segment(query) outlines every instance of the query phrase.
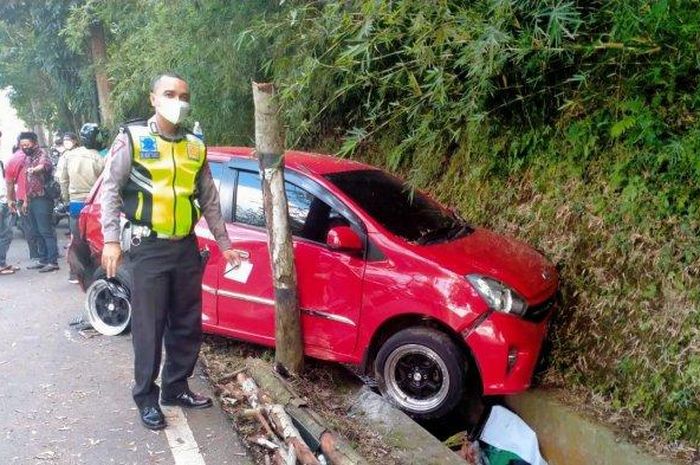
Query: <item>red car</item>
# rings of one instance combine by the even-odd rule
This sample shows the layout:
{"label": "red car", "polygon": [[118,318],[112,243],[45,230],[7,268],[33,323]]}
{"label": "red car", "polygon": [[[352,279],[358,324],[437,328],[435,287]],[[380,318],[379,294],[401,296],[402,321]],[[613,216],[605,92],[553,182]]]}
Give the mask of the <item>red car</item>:
{"label": "red car", "polygon": [[[286,189],[294,243],[305,351],[311,357],[358,365],[375,378],[382,394],[410,415],[423,419],[442,417],[460,403],[468,377],[478,377],[485,395],[500,395],[521,392],[529,386],[556,299],[559,280],[554,266],[536,251],[522,243],[481,228],[472,227],[445,208],[386,172],[357,162],[302,152],[286,153]],[[219,186],[223,214],[234,248],[247,252],[252,269],[237,281],[225,275],[226,265],[203,219],[195,229],[201,249],[210,253],[203,276],[203,331],[274,347],[274,300],[258,164],[249,148],[210,147],[208,163]],[[88,289],[87,306],[100,330],[120,332],[129,324],[128,277],[122,271],[116,282],[108,282],[98,267],[102,244],[98,182],[80,217],[82,239],[71,246],[70,260],[82,260],[82,283]]]}

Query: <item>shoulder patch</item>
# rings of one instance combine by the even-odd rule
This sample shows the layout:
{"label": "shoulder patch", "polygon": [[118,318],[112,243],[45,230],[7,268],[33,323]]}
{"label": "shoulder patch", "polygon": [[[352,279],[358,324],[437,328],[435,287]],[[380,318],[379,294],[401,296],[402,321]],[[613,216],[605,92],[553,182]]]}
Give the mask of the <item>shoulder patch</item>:
{"label": "shoulder patch", "polygon": [[189,141],[188,139],[187,146],[187,154],[189,159],[197,161],[201,161],[200,160],[204,152],[203,144],[197,142]]}

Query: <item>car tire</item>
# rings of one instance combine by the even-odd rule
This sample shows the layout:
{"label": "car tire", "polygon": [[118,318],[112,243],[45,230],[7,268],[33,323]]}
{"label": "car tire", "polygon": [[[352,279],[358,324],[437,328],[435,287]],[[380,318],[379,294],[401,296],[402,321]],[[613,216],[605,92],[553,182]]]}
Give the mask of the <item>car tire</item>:
{"label": "car tire", "polygon": [[113,336],[129,332],[132,312],[130,300],[130,276],[125,270],[119,269],[115,278],[107,279],[103,269],[98,269],[92,282],[86,291],[85,308],[87,319],[94,329],[104,335]]}
{"label": "car tire", "polygon": [[432,328],[422,327],[412,327],[398,332],[389,338],[379,349],[374,365],[375,376],[381,394],[393,404],[415,419],[424,420],[440,418],[448,414],[458,405],[464,393],[467,362],[462,350],[444,333]]}

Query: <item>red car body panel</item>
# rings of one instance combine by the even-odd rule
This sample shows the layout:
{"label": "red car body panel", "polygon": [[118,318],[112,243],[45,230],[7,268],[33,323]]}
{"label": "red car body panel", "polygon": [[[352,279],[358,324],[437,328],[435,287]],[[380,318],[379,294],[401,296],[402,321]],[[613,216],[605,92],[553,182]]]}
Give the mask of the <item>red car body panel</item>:
{"label": "red car body panel", "polygon": [[[460,239],[429,245],[417,245],[392,234],[326,178],[326,174],[375,168],[352,161],[301,152],[286,152],[285,169],[310,178],[326,189],[350,209],[364,224],[368,238],[381,253],[381,260],[367,260],[361,255],[333,250],[325,245],[295,237],[294,245],[305,352],[311,357],[359,365],[366,360],[368,349],[388,322],[400,319],[433,321],[463,343],[478,366],[485,394],[509,394],[528,388],[541,348],[551,311],[536,322],[491,310],[464,276],[471,273],[487,275],[507,284],[524,298],[531,307],[552,299],[558,287],[557,271],[542,255],[518,241],[478,228]],[[254,270],[245,284],[225,278],[226,264],[204,220],[200,220],[195,230],[201,248],[209,249],[210,257],[203,275],[203,327],[204,331],[274,347],[274,300],[266,229],[235,223],[226,224],[233,247],[248,253]],[[81,231],[98,263],[103,241],[99,224],[99,181],[80,216]],[[253,159],[253,149],[238,147],[212,147],[208,149],[209,161],[227,162],[233,159]]]}

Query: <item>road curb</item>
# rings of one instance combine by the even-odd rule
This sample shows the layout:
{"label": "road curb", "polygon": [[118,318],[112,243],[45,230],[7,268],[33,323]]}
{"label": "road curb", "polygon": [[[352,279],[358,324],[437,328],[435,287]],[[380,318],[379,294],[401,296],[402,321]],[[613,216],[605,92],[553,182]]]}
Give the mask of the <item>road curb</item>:
{"label": "road curb", "polygon": [[[398,458],[402,465],[464,465],[465,461],[417,423],[366,386],[350,389],[345,398],[351,406],[348,415],[357,421],[370,426],[381,438],[383,443],[392,450],[392,455]],[[247,358],[245,367],[262,389],[270,394],[279,404],[295,406],[300,398],[266,363],[254,358]],[[358,464],[367,464],[365,460],[361,458],[347,441],[341,440],[338,446],[345,453],[354,457]],[[321,418],[310,408],[305,408],[310,418],[323,429],[328,429]]]}
{"label": "road curb", "polygon": [[417,423],[404,413],[396,408],[379,395],[365,386],[351,395],[352,403],[350,415],[361,421],[368,423],[380,434],[387,445],[395,449],[402,464],[409,465],[465,465],[465,461]]}
{"label": "road curb", "polygon": [[610,427],[586,418],[557,399],[553,393],[540,390],[534,390],[506,398],[507,405],[513,410],[536,432],[542,453],[550,465],[680,465],[681,462],[671,461],[654,457],[617,435]]}

